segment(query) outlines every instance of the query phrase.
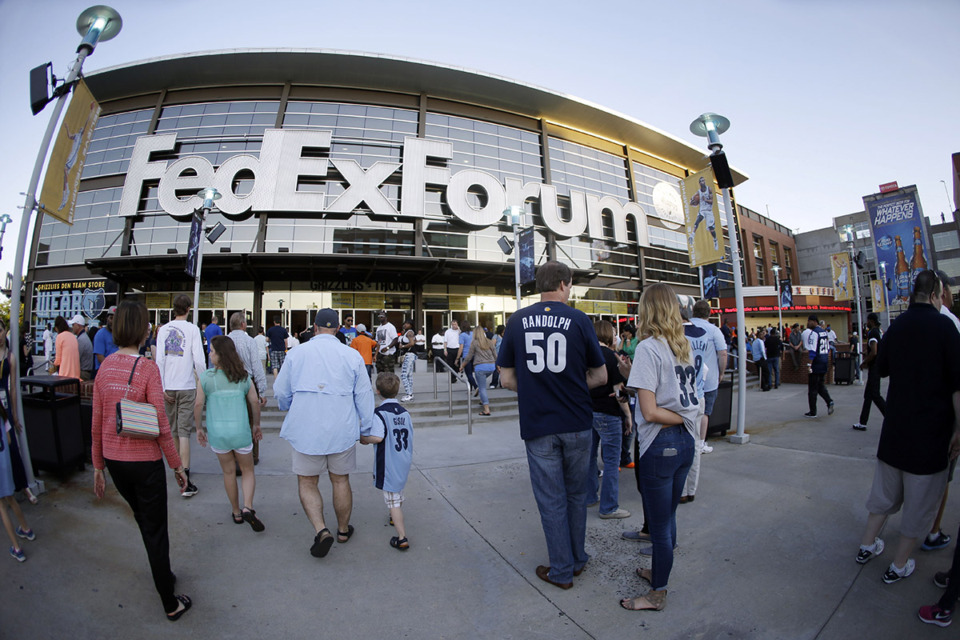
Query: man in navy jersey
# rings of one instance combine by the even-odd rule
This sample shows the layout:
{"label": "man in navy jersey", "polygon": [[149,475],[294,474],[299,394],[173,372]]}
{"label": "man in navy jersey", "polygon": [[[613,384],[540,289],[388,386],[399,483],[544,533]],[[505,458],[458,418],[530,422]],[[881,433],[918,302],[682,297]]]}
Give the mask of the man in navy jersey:
{"label": "man in navy jersey", "polygon": [[566,265],[550,260],[537,269],[536,281],[541,300],[513,314],[508,322],[498,358],[502,387],[518,392],[521,437],[525,442],[533,492],[536,499],[547,544],[550,566],[537,566],[536,573],[539,578],[563,589],[572,588],[572,577],[581,573],[589,558],[585,550],[586,506],[593,417],[590,389],[605,384],[607,375],[604,361],[591,321],[584,313],[566,305],[572,286],[572,273]]}
{"label": "man in navy jersey", "polygon": [[829,366],[829,338],[825,329],[819,325],[817,315],[811,314],[808,318],[808,328],[803,332],[802,337],[803,348],[808,352],[808,398],[809,412],[804,414],[807,417],[813,418],[817,417],[817,396],[822,397],[827,404],[828,414],[834,414],[834,403],[825,386],[824,382]]}

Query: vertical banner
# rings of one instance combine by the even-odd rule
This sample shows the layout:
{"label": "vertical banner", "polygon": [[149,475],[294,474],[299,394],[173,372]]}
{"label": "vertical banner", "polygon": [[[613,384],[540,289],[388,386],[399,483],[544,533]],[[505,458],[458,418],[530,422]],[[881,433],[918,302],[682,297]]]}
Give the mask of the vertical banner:
{"label": "vertical banner", "polygon": [[780,307],[785,309],[793,307],[793,299],[792,284],[790,279],[782,279],[779,281],[780,293]]}
{"label": "vertical banner", "polygon": [[721,217],[719,211],[719,195],[715,188],[715,180],[712,168],[708,168],[691,175],[681,182],[681,196],[684,203],[684,213],[688,242],[688,248],[691,266],[696,267],[721,262],[725,259],[725,249],[722,231]]}
{"label": "vertical banner", "polygon": [[704,265],[702,269],[703,285],[703,295],[704,299],[715,299],[720,297],[718,271],[718,264],[711,264],[709,265]]}
{"label": "vertical banner", "polygon": [[887,301],[888,305],[908,303],[916,275],[929,264],[922,213],[916,187],[908,186],[891,193],[876,194],[863,197],[875,243],[877,263],[886,262],[888,275],[893,268],[893,291]]}
{"label": "vertical banner", "polygon": [[520,261],[520,284],[523,285],[535,280],[534,249],[534,230],[532,226],[520,231],[518,239],[519,248],[517,257]]}
{"label": "vertical banner", "polygon": [[870,286],[873,303],[873,311],[879,313],[886,311],[886,293],[884,285],[881,280],[870,280]]}
{"label": "vertical banner", "polygon": [[841,253],[832,254],[830,259],[832,274],[832,282],[834,289],[834,301],[845,301],[853,299],[852,288],[850,257],[848,253],[843,252]]}
{"label": "vertical banner", "polygon": [[43,212],[69,224],[73,223],[74,207],[87,149],[101,110],[82,78],[74,88],[73,96],[55,141],[40,194],[40,206]]}
{"label": "vertical banner", "polygon": [[196,279],[198,256],[198,252],[202,238],[202,221],[199,215],[194,214],[192,219],[185,272],[192,279]]}

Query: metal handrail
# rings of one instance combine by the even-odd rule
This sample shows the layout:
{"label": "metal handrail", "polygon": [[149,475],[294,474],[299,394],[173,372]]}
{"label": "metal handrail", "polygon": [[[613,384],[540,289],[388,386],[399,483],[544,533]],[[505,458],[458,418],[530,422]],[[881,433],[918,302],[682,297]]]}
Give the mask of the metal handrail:
{"label": "metal handrail", "polygon": [[[437,376],[439,372],[437,363],[441,363],[446,370],[460,381],[466,384],[467,398],[467,417],[468,435],[472,435],[472,424],[473,420],[472,405],[472,395],[470,385],[468,380],[446,362],[443,358],[434,357],[434,399],[438,399],[438,389]],[[448,377],[448,416],[453,417],[453,381]]]}

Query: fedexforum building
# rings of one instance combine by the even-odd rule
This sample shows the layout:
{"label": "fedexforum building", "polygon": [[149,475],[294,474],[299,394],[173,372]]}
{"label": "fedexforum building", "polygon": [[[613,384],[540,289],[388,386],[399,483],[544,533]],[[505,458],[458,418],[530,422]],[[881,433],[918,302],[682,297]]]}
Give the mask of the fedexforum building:
{"label": "fedexforum building", "polygon": [[386,308],[395,323],[406,316],[430,332],[456,318],[496,326],[515,309],[513,256],[504,255],[497,240],[513,233],[505,208],[523,206],[522,227],[534,227],[534,263],[554,258],[571,265],[576,275],[573,304],[590,314],[618,319],[633,316],[642,285],[667,281],[681,293],[699,294],[699,277],[688,265],[678,179],[707,165],[705,151],[637,121],[587,102],[503,78],[441,65],[375,55],[331,51],[233,50],[154,59],[99,71],[85,79],[103,109],[87,152],[72,227],[46,216],[36,228],[30,254],[27,297],[35,327],[76,308],[97,310],[98,280],[110,302],[112,290],[142,297],[154,322],[167,322],[176,293],[192,291],[192,280],[184,273],[192,212],[201,204],[196,191],[212,186],[224,195],[205,224],[224,223],[226,232],[203,252],[200,320],[246,310],[252,324],[267,324],[279,314],[287,327],[304,327],[311,309],[329,306],[354,314],[357,322],[374,324],[374,311]]}

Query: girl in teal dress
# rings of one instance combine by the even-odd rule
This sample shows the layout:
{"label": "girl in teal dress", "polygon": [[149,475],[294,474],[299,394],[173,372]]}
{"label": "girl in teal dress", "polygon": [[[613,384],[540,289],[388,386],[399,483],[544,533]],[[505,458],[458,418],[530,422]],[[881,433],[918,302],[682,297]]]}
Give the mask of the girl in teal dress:
{"label": "girl in teal dress", "polygon": [[[12,545],[9,550],[10,555],[19,562],[24,562],[26,557],[19,543],[18,538],[32,541],[37,537],[29,527],[23,513],[14,497],[15,488],[11,460],[11,438],[15,437],[6,413],[0,404],[0,519]],[[15,530],[7,510],[8,506],[12,510],[19,524]]]}
{"label": "girl in teal dress", "polygon": [[[262,438],[260,423],[260,407],[256,390],[242,363],[232,339],[225,336],[216,336],[210,343],[210,363],[213,368],[205,371],[198,386],[195,407],[195,420],[199,443],[205,448],[209,441],[210,447],[217,456],[222,469],[225,489],[232,508],[232,517],[235,524],[249,523],[255,532],[262,532],[265,528],[252,506],[255,489],[255,481],[252,451],[254,442]],[[244,506],[240,509],[236,474],[236,466],[240,467]],[[206,425],[203,429],[201,419],[206,405]]]}

